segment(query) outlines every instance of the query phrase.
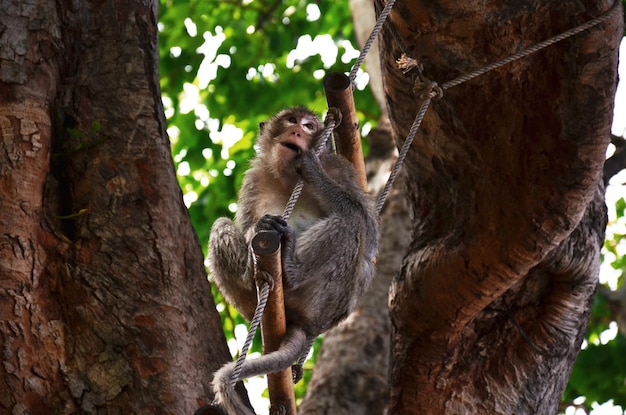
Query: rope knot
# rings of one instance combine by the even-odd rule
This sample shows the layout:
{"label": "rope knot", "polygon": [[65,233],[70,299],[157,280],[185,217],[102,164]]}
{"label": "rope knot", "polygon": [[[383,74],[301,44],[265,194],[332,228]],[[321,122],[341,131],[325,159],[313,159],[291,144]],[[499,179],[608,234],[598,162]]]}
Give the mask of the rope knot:
{"label": "rope knot", "polygon": [[341,124],[342,120],[342,115],[341,110],[335,107],[331,107],[327,109],[329,110],[328,111],[324,122],[327,127],[329,125],[331,121],[334,121],[334,129],[337,129],[340,124]]}
{"label": "rope knot", "polygon": [[443,87],[439,86],[437,82],[431,82],[430,86],[430,91],[429,96],[434,99],[438,100],[442,98],[443,96]]}
{"label": "rope knot", "polygon": [[443,89],[439,86],[437,82],[428,80],[428,79],[422,76],[421,78],[416,80],[413,87],[413,92],[423,101],[429,99],[441,99],[443,96]]}

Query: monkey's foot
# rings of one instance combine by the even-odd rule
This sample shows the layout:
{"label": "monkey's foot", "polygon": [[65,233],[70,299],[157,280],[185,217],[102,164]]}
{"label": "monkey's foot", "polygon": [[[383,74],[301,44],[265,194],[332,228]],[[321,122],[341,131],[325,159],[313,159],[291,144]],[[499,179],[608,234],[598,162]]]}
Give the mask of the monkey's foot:
{"label": "monkey's foot", "polygon": [[276,215],[272,215],[266,214],[257,222],[256,227],[257,232],[260,231],[266,231],[268,230],[277,232],[281,237],[288,230],[289,226],[285,220],[280,216]]}
{"label": "monkey's foot", "polygon": [[295,384],[299,382],[302,379],[303,375],[303,364],[294,364],[293,366],[292,364],[292,369],[293,383]]}

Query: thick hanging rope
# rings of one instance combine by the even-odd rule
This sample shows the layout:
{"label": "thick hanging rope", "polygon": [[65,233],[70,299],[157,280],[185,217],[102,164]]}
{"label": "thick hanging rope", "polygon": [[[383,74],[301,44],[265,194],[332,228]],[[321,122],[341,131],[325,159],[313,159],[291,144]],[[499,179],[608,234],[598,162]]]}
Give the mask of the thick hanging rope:
{"label": "thick hanging rope", "polygon": [[401,168],[415,136],[419,128],[427,110],[433,97],[429,96],[424,100],[407,136],[389,177],[383,189],[379,195],[377,200],[376,209],[379,214],[386,201],[389,192]]}
{"label": "thick hanging rope", "polygon": [[[234,368],[231,379],[231,386],[234,387],[236,383],[240,380],[240,376],[243,364],[244,363],[256,331],[260,323],[269,296],[270,286],[268,283],[263,283],[259,288],[259,299],[254,314],[253,319],[251,320],[249,329],[243,346]],[[255,273],[256,271],[256,263],[255,265]]]}
{"label": "thick hanging rope", "polygon": [[[615,1],[614,6],[604,14],[592,20],[539,43],[508,57],[459,77],[445,83],[440,86],[435,82],[426,82],[426,92],[423,84],[421,88],[415,88],[423,90],[421,94],[424,99],[421,106],[401,149],[399,156],[393,168],[389,178],[383,190],[380,194],[377,201],[377,210],[379,213],[384,205],[390,189],[394,182],[428,108],[433,98],[441,98],[444,90],[457,86],[474,78],[512,62],[539,51],[555,43],[580,33],[606,21],[616,13],[619,9],[620,1]],[[419,64],[414,60],[414,66],[418,71],[421,79],[416,83],[416,87],[421,82],[428,81],[421,77],[421,69]]]}
{"label": "thick hanging rope", "polygon": [[[270,284],[263,280],[259,287],[258,302],[245,340],[243,346],[232,373],[231,384],[233,387],[239,381],[243,364],[245,361],[256,331],[260,323],[266,306],[270,291]],[[330,108],[325,121],[324,131],[315,149],[315,152],[318,156],[328,143],[334,129],[340,121],[340,113]],[[293,191],[281,217],[286,221],[290,216],[301,193],[303,186],[303,182],[300,178]],[[251,253],[254,263],[254,270],[255,274],[258,272],[255,257],[253,253]]]}

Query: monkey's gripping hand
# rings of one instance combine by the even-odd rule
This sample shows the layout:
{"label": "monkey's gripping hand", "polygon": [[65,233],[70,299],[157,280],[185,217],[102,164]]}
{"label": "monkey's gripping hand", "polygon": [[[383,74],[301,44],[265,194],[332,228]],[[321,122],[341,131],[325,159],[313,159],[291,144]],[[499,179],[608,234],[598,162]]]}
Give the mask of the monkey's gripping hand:
{"label": "monkey's gripping hand", "polygon": [[303,152],[295,159],[295,167],[296,171],[302,178],[306,182],[316,182],[319,178],[325,174],[319,158],[313,150],[308,150]]}
{"label": "monkey's gripping hand", "polygon": [[[272,231],[277,232],[281,240],[282,247],[281,254],[281,259],[284,270],[286,264],[290,264],[295,249],[296,237],[294,229],[280,216],[266,214],[260,219],[256,225],[256,231]],[[272,279],[268,276],[260,276],[264,282],[267,278]],[[289,275],[283,274],[283,281],[289,277]],[[273,280],[268,282],[273,285]],[[287,273],[290,270],[286,269]]]}
{"label": "monkey's gripping hand", "polygon": [[281,237],[285,234],[290,233],[290,228],[286,221],[280,216],[266,214],[257,222],[256,227],[256,232],[263,231],[275,231]]}

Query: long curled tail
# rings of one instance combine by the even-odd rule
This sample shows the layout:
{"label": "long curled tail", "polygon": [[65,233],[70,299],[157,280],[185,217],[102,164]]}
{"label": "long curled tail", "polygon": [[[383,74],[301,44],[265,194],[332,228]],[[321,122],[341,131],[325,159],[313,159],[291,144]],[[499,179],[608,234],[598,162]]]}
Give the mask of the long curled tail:
{"label": "long curled tail", "polygon": [[[288,329],[279,349],[275,351],[255,359],[246,360],[241,369],[241,379],[245,378],[272,373],[287,369],[302,355],[308,343],[305,332],[296,326]],[[235,362],[230,362],[221,367],[215,374],[212,384],[215,395],[215,402],[226,411],[227,415],[254,415],[252,411],[246,406],[235,391],[232,376],[235,366]]]}

